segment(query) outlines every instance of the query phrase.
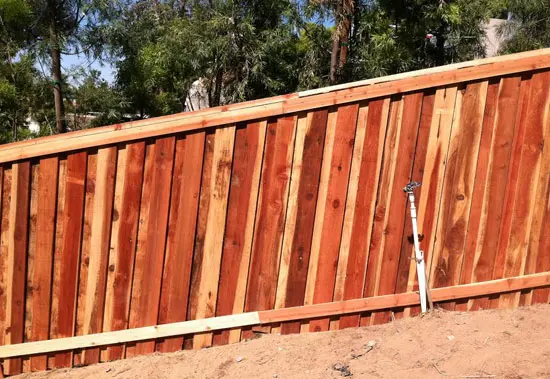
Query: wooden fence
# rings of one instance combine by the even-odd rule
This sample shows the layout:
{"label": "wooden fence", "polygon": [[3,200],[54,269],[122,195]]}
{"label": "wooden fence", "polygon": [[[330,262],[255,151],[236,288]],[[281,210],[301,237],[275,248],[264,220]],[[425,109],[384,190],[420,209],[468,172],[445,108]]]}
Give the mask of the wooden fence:
{"label": "wooden fence", "polygon": [[[415,274],[407,200],[401,189],[410,179],[424,183],[418,193],[418,220],[432,288],[449,287],[550,271],[550,49],[464,63],[262,100],[10,144],[0,148],[0,345],[61,338],[220,316],[414,292]],[[5,359],[2,366],[5,374],[92,363],[160,351],[164,352],[235,342],[261,332],[298,333],[388,322],[392,310],[397,318],[419,312],[411,301],[381,305],[376,311],[328,313],[316,318],[270,318],[279,322],[254,328],[249,326],[181,336]],[[472,297],[445,297],[444,308],[462,310],[523,305],[549,301],[550,286],[535,288],[523,284],[519,292],[472,292]]]}

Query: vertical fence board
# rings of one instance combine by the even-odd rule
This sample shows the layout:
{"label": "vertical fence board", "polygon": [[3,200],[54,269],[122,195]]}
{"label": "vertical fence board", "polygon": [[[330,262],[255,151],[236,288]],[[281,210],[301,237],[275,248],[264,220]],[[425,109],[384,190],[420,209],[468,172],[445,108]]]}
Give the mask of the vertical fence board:
{"label": "vertical fence board", "polygon": [[[218,301],[216,309],[216,316],[230,315],[243,312],[250,257],[258,194],[267,122],[250,123],[236,130],[235,149],[229,196],[228,209],[220,275]],[[239,342],[241,333],[241,329],[233,329],[215,333],[213,343],[217,345]]]}
{"label": "vertical fence board", "polygon": [[[545,118],[550,86],[550,76],[546,73],[536,73],[532,76],[528,102],[519,122],[525,125],[525,136],[521,147],[518,177],[518,185],[514,202],[512,226],[507,245],[507,251],[504,268],[504,278],[523,274],[528,253],[527,246],[533,220],[533,215],[535,204],[537,187],[540,183],[539,175],[544,137]],[[519,302],[519,293],[513,293],[500,295],[500,307],[507,308],[517,306]]]}
{"label": "vertical fence board", "polygon": [[[30,177],[30,161],[24,161],[19,163],[13,163],[12,171],[11,200],[9,214],[8,246],[7,269],[7,284],[8,292],[6,308],[6,327],[5,344],[23,343],[24,334],[24,326],[25,296],[28,232],[28,224]],[[22,372],[22,358],[14,358],[4,361],[4,372],[9,375],[15,375]]]}
{"label": "vertical fence board", "polygon": [[[165,263],[163,278],[159,324],[186,320],[191,271],[200,189],[205,140],[205,132],[188,135],[177,141],[174,171],[174,182],[172,186],[172,196]],[[182,349],[183,337],[175,337],[166,339],[158,343],[158,350],[162,352],[170,352]]]}
{"label": "vertical fence board", "polygon": [[[281,249],[287,204],[297,118],[293,117],[282,117],[276,123],[272,120],[268,121],[263,164],[254,233],[248,282],[245,301],[245,311],[253,311],[271,309],[275,306],[277,284]],[[250,337],[250,331],[246,330],[242,332],[244,339]]]}
{"label": "vertical fence board", "polygon": [[[52,277],[51,298],[50,328],[49,339],[58,338],[58,325],[59,301],[61,269],[61,262],[63,243],[64,217],[65,210],[66,188],[67,159],[64,157],[59,159],[58,176],[58,183],[57,206],[55,220],[54,253],[53,273]],[[49,354],[47,362],[48,368],[55,368],[55,354]]]}
{"label": "vertical fence board", "polygon": [[[410,157],[411,165],[408,180],[421,182],[421,171],[424,167],[428,141],[434,97],[428,95],[420,96],[417,93],[416,98],[410,98],[411,104],[407,110],[407,103],[404,109],[403,128],[418,129],[414,149]],[[408,197],[403,193],[405,209],[402,217],[404,222],[400,244],[400,254],[396,277],[394,293],[405,292],[408,284],[411,262],[415,262],[413,245],[409,241],[412,236],[412,228],[410,216]],[[417,207],[422,197],[422,186],[416,193],[416,205]],[[402,183],[403,187],[408,183]]]}
{"label": "vertical fence board", "polygon": [[[50,322],[50,301],[51,293],[55,224],[56,202],[58,182],[58,157],[40,159],[40,164],[38,184],[38,193],[35,258],[35,266],[33,272],[33,299],[32,303],[33,319],[31,330],[31,341],[47,340],[49,336]],[[44,371],[47,367],[47,355],[37,355],[30,358],[31,371]]]}
{"label": "vertical fence board", "polygon": [[[344,219],[342,229],[342,234],[338,258],[336,278],[335,282],[333,300],[338,301],[343,300],[347,266],[350,256],[350,245],[352,230],[354,222],[355,207],[357,199],[361,164],[368,118],[368,102],[361,102],[359,106],[356,129],[354,139],[355,141],[352,154],[349,179],[348,190],[344,212]],[[333,324],[339,326],[340,319],[333,320]]]}
{"label": "vertical fence board", "polygon": [[[485,109],[481,134],[478,158],[478,163],[476,169],[469,220],[469,226],[464,248],[464,255],[461,275],[460,284],[470,283],[474,267],[475,257],[478,251],[477,245],[482,243],[484,238],[484,228],[486,221],[486,200],[485,195],[488,184],[489,173],[492,165],[491,156],[491,148],[496,130],[495,123],[498,106],[498,95],[500,84],[497,80],[488,84]],[[455,310],[467,311],[469,300],[457,302]]]}
{"label": "vertical fence board", "polygon": [[[69,337],[74,334],[76,318],[76,309],[78,274],[81,243],[81,238],[84,202],[87,159],[86,151],[72,154],[67,157],[66,169],[65,200],[63,216],[63,230],[59,262],[59,288],[57,308],[57,338]],[[72,352],[55,354],[55,367],[69,367],[72,363]]]}
{"label": "vertical fence board", "polygon": [[[87,262],[88,272],[86,290],[84,302],[81,306],[84,310],[83,334],[90,334],[102,332],[104,310],[106,281],[109,250],[112,210],[113,205],[116,162],[116,147],[100,148],[97,155],[97,171],[94,188],[95,194],[93,202],[93,220],[91,225],[89,262]],[[83,364],[99,363],[99,348],[84,350]]]}
{"label": "vertical fence board", "polygon": [[[326,128],[328,111],[324,109],[310,113],[305,117],[299,117],[292,174],[291,193],[287,215],[286,229],[290,228],[289,221],[293,224],[292,231],[288,230],[289,237],[285,232],[281,273],[285,267],[285,275],[279,275],[278,294],[283,297],[282,303],[283,307],[303,305],[311,245],[321,165]],[[281,333],[300,332],[300,322],[296,323],[282,323],[281,328]]]}
{"label": "vertical fence board", "polygon": [[[28,219],[27,256],[27,263],[25,293],[25,308],[24,313],[25,317],[23,342],[28,342],[32,340],[32,327],[34,316],[32,305],[35,297],[34,290],[35,286],[34,281],[34,271],[37,265],[36,258],[36,236],[37,228],[38,196],[38,189],[39,173],[40,167],[38,161],[31,162],[30,175],[30,198]],[[30,364],[30,357],[23,357],[23,372],[27,372],[31,371]]]}
{"label": "vertical fence board", "polygon": [[[381,169],[377,203],[376,205],[371,240],[371,249],[369,253],[367,268],[365,293],[367,297],[378,295],[380,290],[380,282],[385,273],[382,273],[382,267],[384,264],[384,254],[390,206],[392,199],[392,193],[395,170],[398,158],[403,110],[403,99],[401,96],[391,100],[386,138]],[[374,323],[374,313],[367,321],[361,323]]]}
{"label": "vertical fence board", "polygon": [[[324,161],[331,166],[327,185],[326,198],[318,198],[325,203],[323,216],[317,222],[321,222],[320,233],[320,250],[316,268],[317,272],[313,286],[313,304],[333,301],[332,300],[336,276],[338,259],[344,215],[349,177],[358,113],[358,104],[339,106],[337,116],[334,143],[330,160]],[[329,319],[313,320],[310,324],[310,331],[318,331],[329,330]]]}
{"label": "vertical fence board", "polygon": [[[419,116],[420,116],[418,134],[413,161],[411,180],[422,183],[423,185],[416,192],[416,206],[419,207],[423,197],[425,197],[429,189],[422,182],[429,146],[431,129],[436,97],[436,91],[432,92],[426,92],[422,100],[422,107]],[[395,293],[407,292],[408,287],[414,288],[416,282],[416,262],[414,258],[414,246],[412,242],[412,224],[410,218],[408,199],[406,200],[407,208],[405,212],[404,229],[401,241],[401,254],[396,284]],[[410,314],[412,308],[413,312],[417,312],[416,307],[412,307],[402,310],[397,310],[395,314],[396,319]],[[420,239],[423,235],[423,231],[419,228]]]}
{"label": "vertical fence board", "polygon": [[[366,128],[363,145],[358,164],[358,181],[352,222],[351,226],[349,248],[343,292],[341,301],[362,297],[370,247],[370,241],[373,223],[375,205],[378,191],[379,175],[382,163],[382,159],[390,101],[387,98],[373,101],[368,104],[368,111],[367,120],[362,120],[360,111],[357,127],[359,131],[364,121]],[[340,329],[359,325],[359,316],[355,315],[341,317],[339,324]],[[350,187],[349,192],[354,190]]]}
{"label": "vertical fence board", "polygon": [[[109,265],[114,265],[114,271],[109,270],[111,274],[106,297],[106,319],[110,320],[110,324],[105,326],[106,330],[114,331],[128,328],[132,282],[136,250],[137,235],[144,169],[144,164],[146,146],[144,142],[137,142],[126,145],[124,159],[119,155],[118,161],[125,164],[118,169],[123,169],[124,177],[116,181],[121,184],[121,201],[120,209],[114,209],[113,217],[118,220],[117,232],[111,237],[115,242],[110,255],[114,258]],[[124,352],[124,345],[118,345],[107,348],[107,360],[122,359]]]}
{"label": "vertical fence board", "polygon": [[[195,317],[199,319],[212,317],[215,315],[222,250],[230,182],[235,134],[235,126],[220,128],[216,130],[214,152],[212,162],[212,174],[210,184],[210,197],[204,242],[204,253],[202,265],[201,279],[198,289],[198,303]],[[212,342],[212,333],[195,334],[193,345],[195,349],[211,346]]]}
{"label": "vertical fence board", "polygon": [[[87,168],[84,207],[84,215],[82,229],[82,238],[80,260],[80,269],[78,277],[78,287],[75,335],[84,335],[85,302],[86,298],[92,241],[91,234],[92,225],[94,217],[94,201],[96,194],[97,159],[98,155],[96,150],[88,153],[87,160]],[[82,364],[82,349],[73,351],[73,365],[78,366]]]}
{"label": "vertical fence board", "polygon": [[[141,212],[139,219],[140,225],[134,270],[129,323],[130,328],[153,325],[157,325],[159,307],[162,273],[163,268],[171,184],[175,144],[175,137],[169,136],[157,139],[155,143],[147,146]],[[127,345],[126,355],[131,357],[136,355],[152,353],[155,349],[155,340]]]}

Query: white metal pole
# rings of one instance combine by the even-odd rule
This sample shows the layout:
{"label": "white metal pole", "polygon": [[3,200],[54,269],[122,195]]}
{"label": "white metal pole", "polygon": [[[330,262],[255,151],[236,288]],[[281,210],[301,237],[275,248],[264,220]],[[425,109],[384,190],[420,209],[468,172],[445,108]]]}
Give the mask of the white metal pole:
{"label": "white metal pole", "polygon": [[427,312],[427,293],[426,272],[425,267],[424,254],[419,245],[416,210],[415,203],[414,188],[420,186],[420,183],[415,182],[411,182],[403,190],[408,194],[410,205],[410,211],[412,223],[415,257],[417,268],[417,274],[421,307],[422,314],[423,313]]}

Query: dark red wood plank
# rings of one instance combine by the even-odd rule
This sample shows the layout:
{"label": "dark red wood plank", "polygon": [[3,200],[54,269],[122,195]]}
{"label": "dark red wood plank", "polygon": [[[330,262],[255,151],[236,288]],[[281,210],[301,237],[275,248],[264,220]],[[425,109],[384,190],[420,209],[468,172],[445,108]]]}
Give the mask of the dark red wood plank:
{"label": "dark red wood plank", "polygon": [[[78,269],[80,254],[84,200],[87,158],[87,152],[81,152],[67,155],[65,202],[64,206],[62,246],[60,252],[60,278],[57,323],[57,337],[60,338],[73,336],[76,319],[76,303],[78,275]],[[65,352],[55,354],[55,367],[70,367],[72,363],[72,353]]]}
{"label": "dark red wood plank", "polygon": [[[205,133],[201,132],[187,135],[183,138],[177,140],[172,191],[172,197],[168,230],[166,258],[164,269],[159,317],[159,324],[182,321],[186,320],[191,272],[201,181],[205,139]],[[157,343],[157,350],[163,352],[173,352],[181,349],[183,344],[183,337],[172,337]]]}

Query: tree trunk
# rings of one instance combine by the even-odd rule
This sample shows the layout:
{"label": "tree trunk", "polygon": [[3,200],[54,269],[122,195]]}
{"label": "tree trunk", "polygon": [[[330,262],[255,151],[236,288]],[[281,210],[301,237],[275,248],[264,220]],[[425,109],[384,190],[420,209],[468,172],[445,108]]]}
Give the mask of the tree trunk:
{"label": "tree trunk", "polygon": [[221,101],[221,95],[223,76],[223,70],[219,69],[216,74],[214,92],[212,97],[212,101],[210,104],[211,107],[215,107],[220,105]]}
{"label": "tree trunk", "polygon": [[338,64],[339,60],[340,46],[340,41],[341,31],[343,27],[342,23],[343,19],[342,14],[342,0],[337,0],[337,3],[335,13],[335,21],[336,25],[333,34],[332,48],[331,52],[330,75],[330,83],[332,84],[336,83],[337,79]]}
{"label": "tree trunk", "polygon": [[58,133],[63,133],[67,131],[65,119],[65,113],[63,101],[61,66],[61,58],[57,32],[56,17],[56,11],[55,2],[51,1],[49,2],[50,10],[50,28],[49,26],[51,56],[52,62],[52,71],[54,99],[54,103],[56,115],[56,124]]}
{"label": "tree trunk", "polygon": [[351,21],[350,19],[354,11],[354,0],[343,0],[342,26],[340,34],[340,52],[339,67],[341,71],[347,62],[349,39],[351,25]]}

